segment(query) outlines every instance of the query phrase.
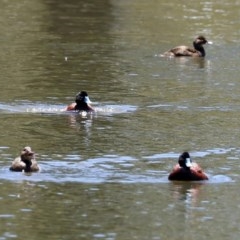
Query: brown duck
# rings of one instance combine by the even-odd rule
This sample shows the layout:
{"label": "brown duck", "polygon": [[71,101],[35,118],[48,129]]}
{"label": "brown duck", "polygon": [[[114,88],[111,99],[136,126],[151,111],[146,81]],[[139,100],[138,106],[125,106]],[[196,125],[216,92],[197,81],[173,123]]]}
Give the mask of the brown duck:
{"label": "brown duck", "polygon": [[36,172],[40,170],[40,169],[37,162],[35,158],[35,154],[31,149],[31,147],[27,146],[26,147],[25,146],[21,152],[21,155],[15,159],[12,163],[11,167],[10,168],[11,171],[22,172],[22,171],[27,172]]}
{"label": "brown duck", "polygon": [[86,91],[82,91],[78,93],[75,98],[75,103],[71,103],[66,109],[68,111],[80,111],[93,112],[95,111],[93,107],[91,106],[91,102],[89,98],[88,93]]}
{"label": "brown duck", "polygon": [[194,48],[182,45],[183,46],[178,46],[171,49],[164,53],[163,52],[163,56],[174,57],[179,57],[183,56],[192,57],[205,57],[205,51],[203,47],[204,44],[209,43],[207,44],[212,44],[212,42],[207,41],[205,37],[203,36],[198,36],[193,42],[193,46]]}
{"label": "brown duck", "polygon": [[169,180],[182,181],[195,181],[208,180],[208,176],[204,173],[202,169],[197,163],[193,162],[192,161],[188,152],[185,152],[180,155],[178,160],[178,164],[174,166],[173,170],[171,172],[168,177]]}

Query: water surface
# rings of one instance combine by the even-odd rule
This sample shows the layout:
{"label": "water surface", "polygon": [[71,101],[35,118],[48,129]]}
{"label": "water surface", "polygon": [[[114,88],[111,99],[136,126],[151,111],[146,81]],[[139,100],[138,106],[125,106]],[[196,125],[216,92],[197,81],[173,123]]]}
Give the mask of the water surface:
{"label": "water surface", "polygon": [[[0,117],[1,127],[0,160],[0,240],[11,239],[97,239],[115,240],[136,239],[219,239],[239,239],[238,190],[240,186],[239,170],[239,136],[238,131],[240,114],[239,89],[239,23],[238,2],[212,0],[196,2],[182,1],[178,3],[164,0],[158,1],[117,1],[113,0],[87,1],[28,0],[23,2],[14,0],[0,2],[1,50],[0,54],[1,72]],[[167,177],[182,151],[189,151],[193,159],[201,165],[209,177],[209,181],[198,183],[169,182]],[[204,47],[207,55],[204,59],[190,58],[171,59],[160,57],[161,53],[179,44],[191,45],[194,38],[201,33],[215,44]],[[31,174],[9,172],[11,162],[25,145],[30,145],[36,154],[42,172]],[[81,90],[87,90],[97,112],[86,116],[75,113],[68,113],[63,110]]]}

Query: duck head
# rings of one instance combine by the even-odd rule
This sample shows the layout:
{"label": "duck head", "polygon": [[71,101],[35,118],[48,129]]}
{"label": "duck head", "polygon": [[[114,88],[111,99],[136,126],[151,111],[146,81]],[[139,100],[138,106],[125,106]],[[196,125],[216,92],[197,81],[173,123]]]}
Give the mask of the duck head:
{"label": "duck head", "polygon": [[207,39],[203,36],[201,35],[199,36],[194,40],[193,44],[202,45],[206,44],[207,43],[208,43]]}
{"label": "duck head", "polygon": [[35,154],[31,149],[31,147],[27,146],[26,147],[25,146],[21,152],[21,161],[23,161],[26,165],[26,169],[30,168],[32,164],[32,160],[35,158]]}
{"label": "duck head", "polygon": [[199,52],[200,52],[200,56],[204,57],[205,55],[205,51],[203,47],[204,44],[209,43],[207,44],[212,44],[212,42],[208,41],[207,40],[204,36],[201,35],[199,36],[194,40],[193,45],[195,49]]}
{"label": "duck head", "polygon": [[179,158],[178,162],[181,167],[186,168],[190,168],[192,165],[192,161],[188,152],[186,152],[182,153],[179,157]]}
{"label": "duck head", "polygon": [[91,103],[90,98],[89,100],[88,93],[86,91],[83,91],[79,92],[76,96],[75,101],[77,104],[81,103],[85,102],[83,103],[89,104]]}
{"label": "duck head", "polygon": [[212,42],[207,40],[204,36],[201,35],[199,36],[193,41],[193,45],[195,49],[198,49],[202,47],[202,45],[207,44],[212,44]]}

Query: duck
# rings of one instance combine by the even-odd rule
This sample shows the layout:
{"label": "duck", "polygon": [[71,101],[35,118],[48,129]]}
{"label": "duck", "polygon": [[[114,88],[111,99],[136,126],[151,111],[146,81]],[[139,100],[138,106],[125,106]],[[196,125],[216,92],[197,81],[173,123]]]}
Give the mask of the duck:
{"label": "duck", "polygon": [[194,48],[182,45],[181,46],[177,46],[163,53],[163,56],[174,57],[179,57],[183,56],[190,57],[205,57],[205,51],[203,47],[204,44],[212,44],[212,42],[208,41],[207,40],[204,36],[200,35],[193,41],[193,46]]}
{"label": "duck", "polygon": [[195,181],[208,180],[208,176],[204,173],[202,169],[197,163],[193,162],[192,161],[189,153],[188,152],[183,152],[180,156],[179,155],[178,164],[176,164],[171,172],[168,177],[169,180],[174,181]]}
{"label": "duck", "polygon": [[20,156],[19,156],[13,160],[13,161],[10,168],[11,171],[20,172],[38,172],[40,169],[37,162],[35,158],[35,154],[32,150],[30,146],[25,146],[21,152]]}
{"label": "duck", "polygon": [[86,91],[82,91],[78,93],[77,94],[75,98],[75,102],[67,106],[66,111],[80,111],[93,112],[96,110],[91,106],[91,102],[87,92]]}

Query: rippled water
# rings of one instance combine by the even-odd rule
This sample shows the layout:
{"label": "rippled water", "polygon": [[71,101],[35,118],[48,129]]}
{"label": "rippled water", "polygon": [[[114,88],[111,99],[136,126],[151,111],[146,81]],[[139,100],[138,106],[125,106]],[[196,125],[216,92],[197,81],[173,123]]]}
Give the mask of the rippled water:
{"label": "rippled water", "polygon": [[[13,0],[0,2],[1,49],[0,53],[1,71],[0,118],[1,125],[0,154],[0,240],[11,239],[104,239],[108,240],[145,239],[239,239],[238,190],[240,186],[239,143],[238,131],[240,114],[239,87],[239,34],[238,25],[239,19],[238,2],[222,1],[179,2],[159,1],[111,1],[107,0],[97,1],[56,0],[41,1],[35,0],[19,1]],[[209,181],[198,183],[169,182],[167,177],[182,151],[189,151],[193,159],[200,164],[209,177]],[[214,44],[205,46],[207,55],[204,59],[182,58],[172,59],[160,57],[161,53],[176,45],[185,44],[190,45],[198,34],[204,34]],[[10,172],[9,167],[12,161],[27,144],[36,152],[41,171],[33,174]],[[74,100],[75,94],[82,90],[87,90],[97,111],[93,114],[82,115],[63,111],[65,107]]]}

